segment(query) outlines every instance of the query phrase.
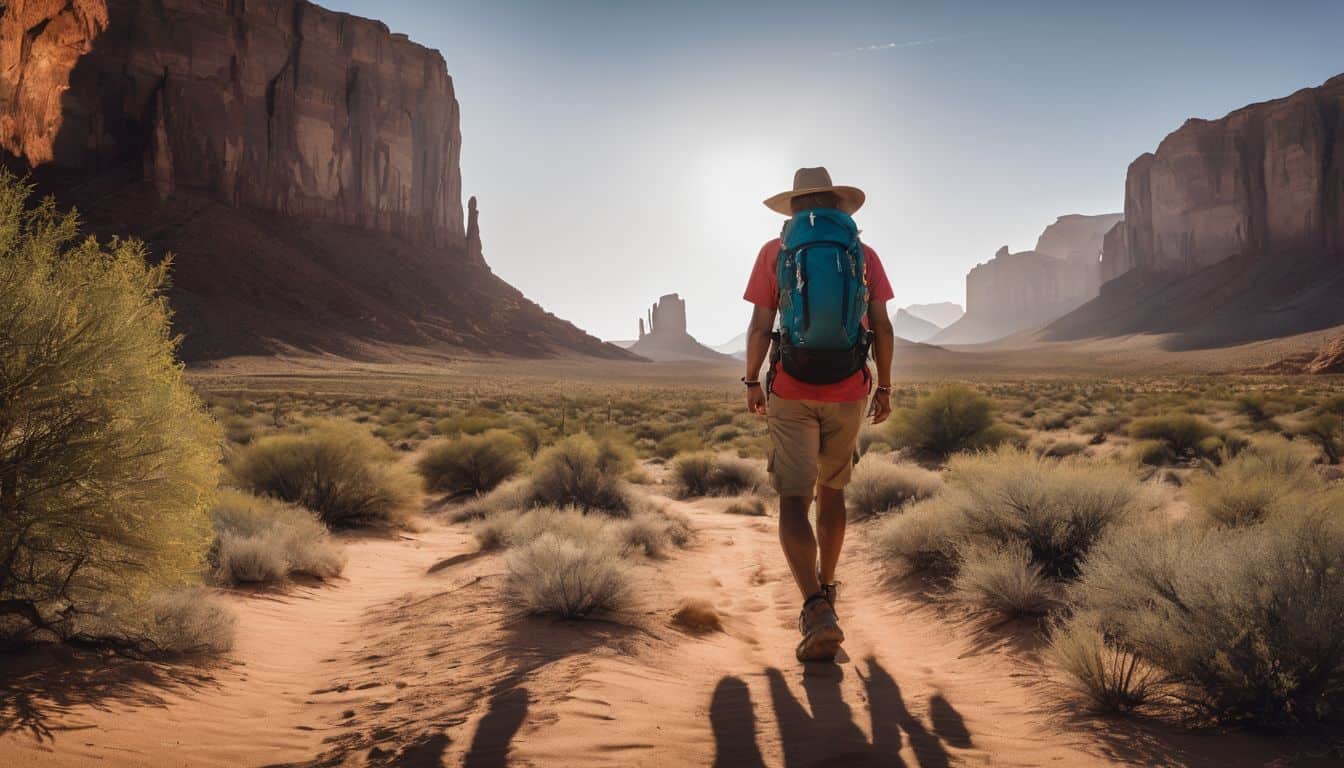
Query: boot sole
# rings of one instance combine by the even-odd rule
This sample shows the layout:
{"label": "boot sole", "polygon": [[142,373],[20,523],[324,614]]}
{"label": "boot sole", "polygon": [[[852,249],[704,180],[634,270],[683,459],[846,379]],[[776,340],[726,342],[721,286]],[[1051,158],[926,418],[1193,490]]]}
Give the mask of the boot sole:
{"label": "boot sole", "polygon": [[833,660],[845,639],[844,634],[840,627],[836,625],[829,625],[817,629],[805,637],[799,644],[796,650],[796,657],[801,662]]}

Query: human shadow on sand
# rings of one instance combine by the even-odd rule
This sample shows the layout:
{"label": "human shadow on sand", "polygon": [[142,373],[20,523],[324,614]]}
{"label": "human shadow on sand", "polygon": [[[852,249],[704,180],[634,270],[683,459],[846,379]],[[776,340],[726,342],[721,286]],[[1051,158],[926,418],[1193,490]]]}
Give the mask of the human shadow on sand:
{"label": "human shadow on sand", "polygon": [[[876,660],[870,657],[863,662],[866,673],[854,668],[862,681],[869,710],[871,739],[859,727],[850,704],[843,697],[842,683],[846,667],[836,664],[811,664],[804,667],[802,684],[807,702],[806,707],[794,696],[780,670],[772,668],[766,671],[772,704],[779,729],[785,766],[905,766],[899,754],[907,738],[918,768],[943,768],[951,763],[945,744],[969,748],[972,739],[959,713],[940,695],[929,702],[933,731],[910,713],[898,684]],[[765,765],[757,743],[754,709],[746,683],[735,677],[724,677],[716,687],[709,710],[716,745],[716,767]]]}

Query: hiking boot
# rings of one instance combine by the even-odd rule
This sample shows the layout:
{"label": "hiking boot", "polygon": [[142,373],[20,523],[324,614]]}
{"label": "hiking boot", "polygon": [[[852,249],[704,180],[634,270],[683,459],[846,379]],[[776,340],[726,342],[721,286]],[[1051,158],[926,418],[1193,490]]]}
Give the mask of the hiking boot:
{"label": "hiking boot", "polygon": [[820,585],[820,593],[834,609],[838,600],[839,586],[839,580],[829,583],[822,582],[821,575],[819,567],[816,572],[818,581]]}
{"label": "hiking boot", "polygon": [[838,623],[833,607],[821,592],[809,598],[804,604],[799,619],[799,629],[803,637],[796,649],[796,656],[799,661],[826,661],[834,658],[844,640],[844,635]]}

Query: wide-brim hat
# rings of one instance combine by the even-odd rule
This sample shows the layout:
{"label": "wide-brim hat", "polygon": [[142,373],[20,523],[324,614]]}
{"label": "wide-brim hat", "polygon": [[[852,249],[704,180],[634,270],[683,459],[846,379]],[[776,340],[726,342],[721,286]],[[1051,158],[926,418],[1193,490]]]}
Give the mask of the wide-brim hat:
{"label": "wide-brim hat", "polygon": [[795,173],[792,190],[779,193],[764,200],[764,205],[774,211],[792,217],[791,200],[796,197],[825,192],[834,193],[839,199],[838,208],[848,214],[853,214],[865,203],[866,195],[861,189],[850,186],[834,185],[826,167],[799,168]]}

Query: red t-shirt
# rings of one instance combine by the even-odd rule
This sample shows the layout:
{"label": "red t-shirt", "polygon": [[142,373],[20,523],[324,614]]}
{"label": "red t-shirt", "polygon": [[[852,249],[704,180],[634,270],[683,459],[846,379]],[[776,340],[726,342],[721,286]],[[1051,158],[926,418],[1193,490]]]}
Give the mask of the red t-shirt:
{"label": "red t-shirt", "polygon": [[[802,382],[780,369],[775,371],[772,395],[789,400],[810,400],[826,402],[847,402],[867,399],[869,383],[866,370],[861,370],[844,380],[833,384],[819,385]],[[778,291],[776,264],[781,239],[776,238],[766,243],[761,249],[755,261],[743,298],[752,304],[778,310]],[[865,244],[863,250],[869,286],[869,300],[884,303],[893,298],[894,294],[878,254]],[[867,325],[866,315],[863,322]]]}

